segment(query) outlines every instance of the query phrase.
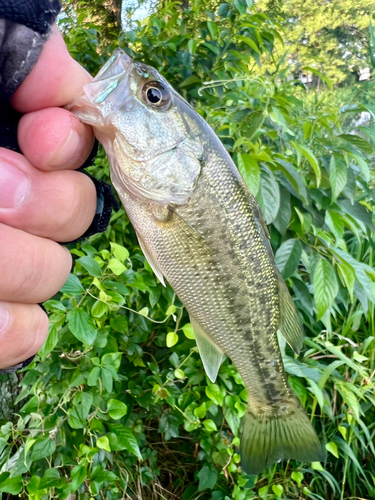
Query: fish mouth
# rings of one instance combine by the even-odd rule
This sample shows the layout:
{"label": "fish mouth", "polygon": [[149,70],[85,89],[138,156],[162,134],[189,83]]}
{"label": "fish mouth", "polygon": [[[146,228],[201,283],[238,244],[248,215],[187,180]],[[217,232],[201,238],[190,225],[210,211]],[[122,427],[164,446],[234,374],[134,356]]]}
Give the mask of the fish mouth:
{"label": "fish mouth", "polygon": [[108,96],[116,89],[125,76],[130,73],[135,63],[131,57],[127,55],[122,49],[116,49],[111,57],[98,73],[92,82],[84,86],[84,92],[89,102],[95,105],[103,103]]}

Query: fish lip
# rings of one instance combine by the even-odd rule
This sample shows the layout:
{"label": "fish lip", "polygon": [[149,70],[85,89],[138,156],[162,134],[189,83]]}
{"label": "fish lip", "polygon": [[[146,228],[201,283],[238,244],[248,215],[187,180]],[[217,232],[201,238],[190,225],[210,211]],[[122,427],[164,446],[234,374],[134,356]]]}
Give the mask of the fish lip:
{"label": "fish lip", "polygon": [[111,57],[98,73],[92,82],[89,83],[84,86],[84,93],[89,102],[95,105],[101,105],[107,98],[120,84],[132,70],[134,63],[133,59],[129,56],[121,49],[116,49]]}
{"label": "fish lip", "polygon": [[127,72],[131,69],[134,63],[133,59],[121,49],[117,47],[114,51],[111,57],[95,76],[94,81],[99,81],[107,79],[108,77],[119,76]]}

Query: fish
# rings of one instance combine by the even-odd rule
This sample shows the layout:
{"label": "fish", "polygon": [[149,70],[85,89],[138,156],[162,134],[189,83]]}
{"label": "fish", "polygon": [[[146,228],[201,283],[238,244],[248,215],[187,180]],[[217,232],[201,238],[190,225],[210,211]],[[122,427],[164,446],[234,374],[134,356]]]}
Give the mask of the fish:
{"label": "fish", "polygon": [[281,459],[294,459],[306,462],[322,461],[324,456],[319,439],[300,401],[288,384],[278,341],[278,331],[298,355],[303,347],[303,332],[294,303],[276,265],[266,225],[256,199],[249,191],[230,155],[207,123],[155,68],[136,61],[118,48],[93,80],[83,87],[83,93],[74,100],[70,109],[82,121],[93,127],[97,138],[103,145],[110,163],[111,179],[132,224],[145,257],[162,285],[167,280],[188,312],[203,365],[209,379],[215,383],[224,354],[230,358],[241,376],[248,395],[248,402],[241,426],[240,452],[242,468],[249,474],[258,474]]}

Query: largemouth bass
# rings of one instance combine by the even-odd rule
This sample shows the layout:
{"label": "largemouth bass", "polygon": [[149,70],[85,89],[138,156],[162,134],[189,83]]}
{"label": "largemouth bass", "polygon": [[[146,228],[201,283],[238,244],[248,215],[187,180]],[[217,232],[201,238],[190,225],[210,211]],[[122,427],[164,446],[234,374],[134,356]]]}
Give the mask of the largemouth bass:
{"label": "largemouth bass", "polygon": [[297,354],[303,346],[303,336],[296,309],[285,284],[276,267],[266,227],[256,200],[249,191],[229,155],[211,128],[154,68],[134,61],[122,51],[118,50],[92,81],[84,87],[84,94],[75,100],[71,109],[84,122],[93,126],[98,140],[103,144],[111,165],[111,178],[137,234],[138,240],[147,260],[161,282],[166,278],[188,311],[206,373],[211,381],[215,382],[224,352],[229,356],[240,374],[248,393],[248,407],[242,424],[241,443],[242,468],[250,474],[256,474],[278,460],[292,458],[308,462],[321,460],[323,456],[321,445],[301,404],[288,385],[276,336],[279,330]]}

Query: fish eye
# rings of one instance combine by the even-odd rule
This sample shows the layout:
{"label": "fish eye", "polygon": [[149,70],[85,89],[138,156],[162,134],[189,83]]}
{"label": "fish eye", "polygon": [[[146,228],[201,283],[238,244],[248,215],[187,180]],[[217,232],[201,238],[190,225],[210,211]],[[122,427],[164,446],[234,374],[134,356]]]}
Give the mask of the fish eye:
{"label": "fish eye", "polygon": [[155,81],[153,81],[145,84],[142,90],[142,95],[145,103],[157,108],[162,108],[169,104],[170,100],[170,94],[163,83]]}

